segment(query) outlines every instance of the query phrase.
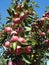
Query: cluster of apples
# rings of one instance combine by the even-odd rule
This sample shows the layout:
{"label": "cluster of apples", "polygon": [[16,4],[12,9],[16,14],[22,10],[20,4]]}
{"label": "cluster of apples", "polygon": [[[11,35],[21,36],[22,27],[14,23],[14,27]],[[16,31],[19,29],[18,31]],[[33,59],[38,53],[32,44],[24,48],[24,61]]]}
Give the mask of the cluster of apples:
{"label": "cluster of apples", "polygon": [[[5,27],[4,32],[9,34],[11,37],[11,39],[6,41],[5,43],[5,47],[8,48],[10,48],[9,52],[7,50],[7,53],[11,54],[20,55],[24,53],[29,54],[31,53],[32,47],[28,45],[29,46],[23,47],[20,45],[26,44],[26,39],[22,37],[18,37],[17,33],[18,31],[18,33],[22,31],[22,28],[21,27],[17,27],[19,28],[15,31],[16,30],[13,31],[12,27]],[[9,60],[8,65],[24,65],[23,61],[19,60],[17,63],[10,61]],[[17,46],[16,44],[16,49],[14,50],[15,49],[11,49],[11,46],[15,43],[17,43],[18,42]]]}
{"label": "cluster of apples", "polygon": [[[42,18],[36,20],[36,23],[33,23],[32,26],[32,32],[37,32],[38,33],[38,37],[43,37],[44,39],[44,43],[46,43],[49,48],[49,39],[47,37],[49,34],[49,23],[48,25],[49,19],[49,12],[45,12],[47,13],[43,14]],[[45,25],[45,23],[46,23],[46,24]],[[45,26],[47,27],[44,27]],[[38,41],[39,41],[39,40],[38,39]]]}
{"label": "cluster of apples", "polygon": [[[9,51],[9,54],[13,54],[11,55],[16,54],[14,55],[18,56],[25,53],[26,54],[30,54],[32,51],[32,46],[28,45],[30,44],[27,45],[27,41],[24,37],[20,37],[22,36],[18,34],[24,31],[24,27],[21,26],[21,25],[17,27],[16,25],[16,28],[14,28],[16,24],[20,24],[25,20],[27,19],[29,15],[34,15],[34,13],[29,11],[29,9],[25,9],[24,6],[25,5],[19,5],[19,3],[16,7],[16,11],[14,13],[13,17],[13,21],[10,27],[8,27],[6,26],[4,30],[5,33],[8,33],[6,34],[10,36],[10,39],[6,40],[5,45],[6,48],[11,49],[9,50],[7,50],[7,54],[8,52]],[[46,29],[45,31],[44,25],[45,21],[49,21],[49,12],[45,12],[47,13],[43,14],[43,17],[39,19],[36,20],[34,24],[34,21],[32,25],[31,24],[32,28],[31,26],[32,30],[32,32],[30,33],[35,32],[36,32],[38,37],[38,41],[40,41],[40,38],[44,38],[44,44],[45,42],[48,46],[49,48],[49,41],[46,36],[47,36],[48,33],[49,35],[49,24],[47,24]],[[23,61],[21,60],[17,61],[19,62],[14,62],[10,61],[9,60],[8,65],[24,65]],[[24,47],[22,46],[25,45]],[[14,45],[14,49],[13,47]],[[19,12],[20,12],[20,13],[19,14]],[[24,21],[24,23],[25,23],[25,22]],[[34,33],[34,35],[35,35],[35,34]],[[32,40],[32,42],[33,42],[33,41]],[[16,47],[16,48],[15,49],[15,47]]]}
{"label": "cluster of apples", "polygon": [[[16,12],[14,12],[13,21],[12,26],[14,26],[16,24],[21,24],[21,22],[27,19],[29,15],[34,15],[34,12],[30,12],[29,9],[25,9],[24,7],[24,3],[23,5],[18,4],[16,7]],[[20,14],[18,13],[21,12]]]}
{"label": "cluster of apples", "polygon": [[43,14],[43,16],[48,22],[49,20],[49,12],[45,12],[45,14]]}
{"label": "cluster of apples", "polygon": [[16,48],[17,49],[13,50],[9,50],[12,51],[12,54],[14,50],[14,53],[17,55],[19,55],[24,52],[25,49],[25,53],[30,53],[31,51],[31,46],[26,46],[24,50],[21,46],[21,44],[26,44],[26,40],[24,38],[16,36],[17,35],[13,35],[11,39],[9,40],[11,41],[6,41],[5,44],[6,47],[9,48],[10,48],[10,46],[14,44],[15,41],[15,43],[18,42],[17,46],[16,44]]}

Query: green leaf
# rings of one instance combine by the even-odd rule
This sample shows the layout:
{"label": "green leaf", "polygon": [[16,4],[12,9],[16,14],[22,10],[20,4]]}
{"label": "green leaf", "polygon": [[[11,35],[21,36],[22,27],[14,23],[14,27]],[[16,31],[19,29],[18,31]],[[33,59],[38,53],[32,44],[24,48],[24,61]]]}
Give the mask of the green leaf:
{"label": "green leaf", "polygon": [[38,8],[40,8],[40,6],[38,4],[34,5]]}
{"label": "green leaf", "polygon": [[16,48],[17,43],[15,41],[13,44],[13,50],[17,49]]}
{"label": "green leaf", "polygon": [[7,9],[8,14],[11,16],[11,9]]}
{"label": "green leaf", "polygon": [[31,31],[31,28],[29,27],[25,27],[26,30],[24,31]]}
{"label": "green leaf", "polygon": [[7,9],[7,13],[8,12],[10,16],[13,16],[14,12],[14,9],[9,9],[11,8]]}
{"label": "green leaf", "polygon": [[26,0],[27,4],[30,0]]}
{"label": "green leaf", "polygon": [[23,61],[28,64],[31,64],[29,57],[25,54],[23,56]]}
{"label": "green leaf", "polygon": [[47,5],[46,10],[49,10],[49,6],[48,7]]}
{"label": "green leaf", "polygon": [[35,46],[33,45],[38,44],[36,40],[32,39],[32,45]]}
{"label": "green leaf", "polygon": [[34,5],[37,3],[34,2],[30,2]]}
{"label": "green leaf", "polygon": [[27,9],[28,9],[28,5],[25,1],[24,3],[24,8]]}

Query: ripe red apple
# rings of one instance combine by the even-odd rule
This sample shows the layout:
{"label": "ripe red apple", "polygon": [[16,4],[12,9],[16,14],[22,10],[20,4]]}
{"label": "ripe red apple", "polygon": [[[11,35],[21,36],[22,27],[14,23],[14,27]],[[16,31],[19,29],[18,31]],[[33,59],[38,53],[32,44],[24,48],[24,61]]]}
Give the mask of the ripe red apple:
{"label": "ripe red apple", "polygon": [[24,65],[24,62],[22,60],[18,60],[16,64],[17,65]]}
{"label": "ripe red apple", "polygon": [[46,15],[45,19],[48,21],[49,21],[49,19]]}
{"label": "ripe red apple", "polygon": [[47,38],[44,42],[46,43],[49,48],[49,40]]}
{"label": "ripe red apple", "polygon": [[39,35],[44,36],[47,34],[45,32],[40,32],[42,33]]}
{"label": "ripe red apple", "polygon": [[18,36],[13,35],[11,39],[11,42],[14,42],[18,41]]}
{"label": "ripe red apple", "polygon": [[8,65],[12,65],[12,61],[8,61]]}
{"label": "ripe red apple", "polygon": [[27,15],[31,14],[30,13],[29,10],[26,10],[25,13]]}
{"label": "ripe red apple", "polygon": [[14,27],[15,25],[15,23],[12,23],[11,26]]}
{"label": "ripe red apple", "polygon": [[12,31],[11,34],[12,35],[13,34],[17,34],[17,32],[16,31]]}
{"label": "ripe red apple", "polygon": [[12,32],[12,28],[10,27],[5,27],[5,30],[4,31],[10,34]]}
{"label": "ripe red apple", "polygon": [[17,10],[21,10],[21,7],[18,3],[17,8]]}
{"label": "ripe red apple", "polygon": [[27,46],[25,49],[25,51],[28,55],[31,51],[32,47],[31,46]]}
{"label": "ripe red apple", "polygon": [[18,34],[22,32],[24,29],[22,27],[18,27],[20,28],[16,29],[16,31]]}
{"label": "ripe red apple", "polygon": [[22,21],[25,17],[25,15],[23,11],[20,16],[20,18]]}
{"label": "ripe red apple", "polygon": [[47,33],[49,33],[49,29],[48,28]]}
{"label": "ripe red apple", "polygon": [[20,55],[22,53],[22,49],[20,45],[17,45],[15,52],[16,55]]}
{"label": "ripe red apple", "polygon": [[13,22],[16,24],[20,24],[20,18],[15,18]]}
{"label": "ripe red apple", "polygon": [[10,48],[10,43],[11,42],[7,41],[6,40],[5,45],[7,48]]}
{"label": "ripe red apple", "polygon": [[19,17],[19,14],[15,12],[14,15],[15,17]]}
{"label": "ripe red apple", "polygon": [[43,41],[46,43],[48,43],[49,41],[47,38],[46,40]]}
{"label": "ripe red apple", "polygon": [[23,44],[27,41],[23,38],[21,37],[17,40],[22,44]]}

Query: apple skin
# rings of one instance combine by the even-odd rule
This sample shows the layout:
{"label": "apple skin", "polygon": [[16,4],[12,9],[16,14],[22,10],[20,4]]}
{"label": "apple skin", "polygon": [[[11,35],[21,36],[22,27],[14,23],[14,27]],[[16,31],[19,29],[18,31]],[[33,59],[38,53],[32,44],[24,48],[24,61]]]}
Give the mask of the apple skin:
{"label": "apple skin", "polygon": [[31,14],[30,13],[29,10],[26,10],[25,13],[27,15]]}
{"label": "apple skin", "polygon": [[16,31],[12,31],[10,35],[17,35],[17,32]]}
{"label": "apple skin", "polygon": [[45,32],[40,32],[42,33],[39,35],[44,36],[47,34]]}
{"label": "apple skin", "polygon": [[13,22],[16,24],[20,24],[20,18],[15,18]]}
{"label": "apple skin", "polygon": [[18,36],[13,35],[11,39],[11,42],[14,42],[18,41]]}
{"label": "apple skin", "polygon": [[46,40],[43,41],[46,43],[48,43],[49,41],[47,38]]}
{"label": "apple skin", "polygon": [[48,35],[49,33],[49,28],[47,31]]}
{"label": "apple skin", "polygon": [[23,20],[25,19],[25,13],[23,11],[20,15],[20,19]]}
{"label": "apple skin", "polygon": [[22,45],[23,44],[27,41],[23,38],[21,36],[18,40],[18,43],[19,41]]}
{"label": "apple skin", "polygon": [[19,14],[15,12],[14,15],[14,17],[19,17]]}
{"label": "apple skin", "polygon": [[30,54],[28,53],[32,53],[31,52],[32,47],[31,46],[27,46],[25,49],[25,53]]}
{"label": "apple skin", "polygon": [[8,65],[12,65],[12,61],[8,61]]}
{"label": "apple skin", "polygon": [[23,27],[20,27],[16,29],[16,31],[18,34],[22,32],[24,30]]}
{"label": "apple skin", "polygon": [[43,41],[47,44],[47,45],[49,49],[49,40],[47,39]]}
{"label": "apple skin", "polygon": [[11,25],[11,27],[14,27],[15,25],[14,21]]}
{"label": "apple skin", "polygon": [[16,55],[20,55],[22,53],[22,49],[20,45],[17,45],[15,52]]}
{"label": "apple skin", "polygon": [[46,15],[45,19],[48,21],[49,21],[49,19]]}
{"label": "apple skin", "polygon": [[10,48],[10,43],[11,42],[7,41],[6,40],[5,45],[7,48]]}
{"label": "apple skin", "polygon": [[10,27],[5,27],[4,33],[5,32],[6,32],[10,34],[12,32],[12,28]]}

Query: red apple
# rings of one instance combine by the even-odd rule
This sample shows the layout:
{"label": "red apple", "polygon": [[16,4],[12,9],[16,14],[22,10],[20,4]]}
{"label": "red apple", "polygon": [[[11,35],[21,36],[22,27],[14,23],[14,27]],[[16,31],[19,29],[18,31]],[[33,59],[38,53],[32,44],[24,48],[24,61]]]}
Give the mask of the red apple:
{"label": "red apple", "polygon": [[16,30],[17,33],[21,33],[24,29],[21,27],[20,27],[17,29]]}
{"label": "red apple", "polygon": [[49,40],[47,38],[44,42],[46,43],[49,48]]}
{"label": "red apple", "polygon": [[14,15],[15,17],[19,17],[19,14],[15,12]]}
{"label": "red apple", "polygon": [[16,31],[12,31],[11,34],[12,35],[13,34],[17,34],[17,32]]}
{"label": "red apple", "polygon": [[25,13],[27,15],[31,14],[30,13],[29,10],[26,10]]}
{"label": "red apple", "polygon": [[44,18],[48,21],[49,21],[49,18],[47,17]]}
{"label": "red apple", "polygon": [[32,47],[31,46],[28,46],[25,48],[25,52],[29,54],[31,51]]}
{"label": "red apple", "polygon": [[47,33],[49,33],[49,29],[48,28]]}
{"label": "red apple", "polygon": [[22,12],[20,16],[20,18],[22,21],[25,17],[25,14]]}
{"label": "red apple", "polygon": [[23,44],[27,41],[23,38],[21,37],[17,40],[22,44]]}
{"label": "red apple", "polygon": [[7,41],[6,40],[5,45],[7,48],[10,48],[10,43],[11,42]]}
{"label": "red apple", "polygon": [[15,52],[16,55],[20,55],[22,53],[22,49],[21,46],[17,45]]}
{"label": "red apple", "polygon": [[45,32],[40,32],[42,33],[39,35],[44,36],[47,34]]}
{"label": "red apple", "polygon": [[18,41],[18,36],[13,35],[11,39],[11,42],[14,42]]}
{"label": "red apple", "polygon": [[12,28],[10,27],[5,27],[5,30],[4,31],[10,34],[12,32]]}
{"label": "red apple", "polygon": [[21,7],[18,3],[17,8],[17,10],[21,10]]}
{"label": "red apple", "polygon": [[48,43],[49,41],[47,38],[46,40],[43,41],[46,43]]}
{"label": "red apple", "polygon": [[12,61],[8,61],[8,65],[12,65]]}
{"label": "red apple", "polygon": [[20,18],[15,18],[13,22],[16,24],[20,24]]}
{"label": "red apple", "polygon": [[14,27],[15,25],[15,23],[12,23],[11,26]]}

